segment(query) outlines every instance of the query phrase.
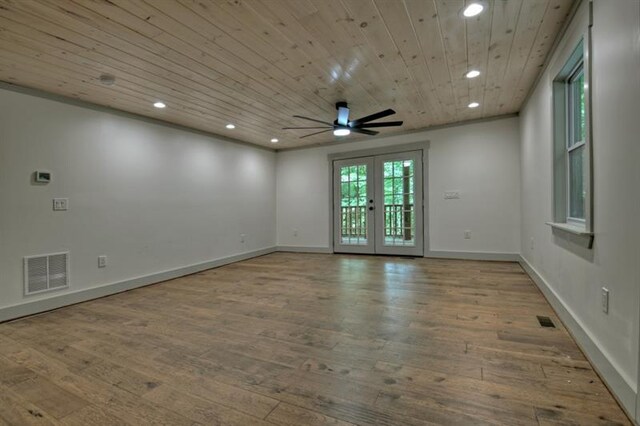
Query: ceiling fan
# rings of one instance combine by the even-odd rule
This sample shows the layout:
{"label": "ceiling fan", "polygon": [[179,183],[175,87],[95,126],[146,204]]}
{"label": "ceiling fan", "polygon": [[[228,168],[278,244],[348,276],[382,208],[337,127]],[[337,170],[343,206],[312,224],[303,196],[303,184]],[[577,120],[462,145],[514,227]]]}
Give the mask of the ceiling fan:
{"label": "ceiling fan", "polygon": [[392,115],[396,113],[393,109],[389,109],[354,120],[349,121],[349,109],[346,102],[336,102],[336,108],[338,112],[336,120],[332,123],[298,115],[292,116],[294,117],[322,124],[325,126],[305,127],[284,127],[283,130],[296,129],[323,129],[323,130],[299,137],[304,138],[323,133],[333,131],[335,136],[345,136],[350,134],[351,132],[369,135],[377,135],[379,131],[368,130],[368,128],[373,128],[397,126],[401,126],[404,121],[397,121],[370,123],[372,121]]}

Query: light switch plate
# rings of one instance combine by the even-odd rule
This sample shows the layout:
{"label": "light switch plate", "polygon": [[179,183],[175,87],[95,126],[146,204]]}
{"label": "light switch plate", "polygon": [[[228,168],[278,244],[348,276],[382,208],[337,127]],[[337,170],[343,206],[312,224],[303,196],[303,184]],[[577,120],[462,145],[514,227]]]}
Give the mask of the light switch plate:
{"label": "light switch plate", "polygon": [[448,191],[444,192],[444,199],[459,199],[460,197],[459,191]]}
{"label": "light switch plate", "polygon": [[602,287],[602,301],[601,299],[602,307],[602,311],[606,314],[608,314],[609,308],[609,291],[606,287]]}
{"label": "light switch plate", "polygon": [[100,255],[102,256],[98,256],[98,267],[101,268],[105,268],[107,265],[107,256],[105,255]]}
{"label": "light switch plate", "polygon": [[64,211],[68,210],[68,206],[69,202],[68,198],[54,198],[53,201],[53,210],[56,211]]}

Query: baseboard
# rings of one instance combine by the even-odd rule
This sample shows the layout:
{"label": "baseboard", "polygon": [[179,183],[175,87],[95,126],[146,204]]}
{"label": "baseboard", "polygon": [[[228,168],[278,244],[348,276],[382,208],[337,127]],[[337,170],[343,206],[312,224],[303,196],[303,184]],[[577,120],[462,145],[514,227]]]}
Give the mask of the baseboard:
{"label": "baseboard", "polygon": [[488,252],[476,252],[454,251],[429,251],[425,253],[424,257],[429,258],[457,259],[466,260],[476,260],[499,261],[505,261],[518,262],[520,259],[520,255],[516,253]]}
{"label": "baseboard", "polygon": [[277,246],[277,251],[284,252],[312,253],[333,253],[332,249],[328,247],[314,246]]}
{"label": "baseboard", "polygon": [[230,256],[187,266],[143,276],[73,292],[66,293],[46,299],[37,300],[17,305],[0,308],[0,322],[35,314],[82,302],[149,285],[214,268],[275,252],[277,247],[266,248]]}
{"label": "baseboard", "polygon": [[519,256],[519,263],[536,284],[547,300],[551,305],[583,352],[631,419],[635,418],[635,408],[637,395],[633,388],[602,351],[582,326],[575,318],[571,311],[542,277],[528,262],[524,257]]}
{"label": "baseboard", "polygon": [[[425,253],[424,257],[431,258],[459,259],[466,260],[478,260],[501,261],[508,261],[517,262],[520,258],[519,254],[515,253],[487,252],[474,252],[452,251],[430,251]],[[333,251],[330,247],[310,246],[277,246],[277,251],[284,252],[311,253],[333,253]]]}

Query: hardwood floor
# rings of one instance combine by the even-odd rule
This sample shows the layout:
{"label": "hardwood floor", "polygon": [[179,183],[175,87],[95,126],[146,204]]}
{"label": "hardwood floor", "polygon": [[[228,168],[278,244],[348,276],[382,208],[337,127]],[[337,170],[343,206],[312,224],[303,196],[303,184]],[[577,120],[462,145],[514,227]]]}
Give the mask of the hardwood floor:
{"label": "hardwood floor", "polygon": [[[514,263],[464,261],[363,256],[277,253],[0,325],[0,424],[140,425],[145,424],[188,425],[352,425],[485,425],[631,424],[527,275]],[[558,328],[541,328],[535,315],[549,316]]]}

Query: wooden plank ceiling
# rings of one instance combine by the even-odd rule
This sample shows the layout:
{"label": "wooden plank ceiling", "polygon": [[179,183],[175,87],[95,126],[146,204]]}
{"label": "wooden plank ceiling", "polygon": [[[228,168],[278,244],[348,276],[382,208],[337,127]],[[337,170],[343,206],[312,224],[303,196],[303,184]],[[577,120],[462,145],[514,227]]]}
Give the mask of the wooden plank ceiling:
{"label": "wooden plank ceiling", "polygon": [[[280,129],[285,126],[304,126],[310,123],[291,117],[296,114],[333,122],[336,101],[348,101],[353,119],[391,107],[398,112],[391,120],[405,120],[401,128],[382,129],[381,134],[418,129],[436,125],[507,114],[518,111],[569,12],[573,0],[488,0],[486,11],[473,18],[460,17],[466,0],[0,0],[0,80],[131,112],[273,148],[295,147],[336,140],[330,132],[299,140],[305,131]],[[116,84],[107,87],[99,82],[101,73],[116,76]],[[478,69],[482,75],[472,80],[464,76],[469,69]],[[159,99],[168,105],[162,110],[151,105]],[[475,110],[467,107],[472,100],[481,103]],[[230,122],[237,126],[231,131],[224,127]],[[278,137],[277,145],[269,141]]]}

